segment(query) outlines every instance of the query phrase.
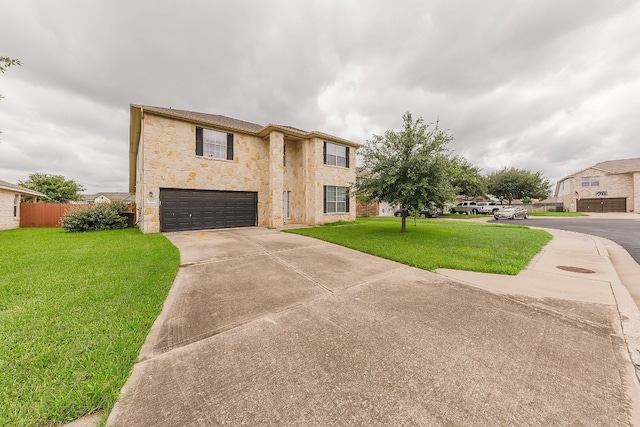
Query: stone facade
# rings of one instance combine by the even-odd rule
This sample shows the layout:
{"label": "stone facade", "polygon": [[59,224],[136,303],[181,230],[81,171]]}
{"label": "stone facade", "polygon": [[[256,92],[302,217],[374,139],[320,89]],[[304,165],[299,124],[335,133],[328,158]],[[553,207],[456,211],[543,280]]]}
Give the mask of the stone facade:
{"label": "stone facade", "polygon": [[[4,230],[18,228],[20,223],[19,208],[20,210],[20,196],[18,193],[0,188],[0,230]],[[14,208],[15,210],[15,216],[14,213]]]}
{"label": "stone facade", "polygon": [[36,200],[39,197],[44,195],[42,194],[5,181],[0,180],[0,230],[5,230],[19,228],[20,224],[20,204],[22,196]]}
{"label": "stone facade", "polygon": [[[578,210],[578,200],[593,199],[626,199],[626,212],[640,212],[640,158],[602,162],[561,179],[557,184],[554,199],[564,204],[565,209],[574,212]],[[583,178],[588,181],[597,177],[596,185],[583,185]]]}
{"label": "stone facade", "polygon": [[[160,188],[257,192],[258,196],[258,225],[276,227],[289,223],[313,225],[343,220],[355,220],[355,197],[350,197],[350,213],[324,214],[324,185],[348,186],[355,181],[355,150],[358,144],[318,132],[307,132],[284,126],[269,125],[265,127],[225,117],[160,108],[132,105],[130,137],[130,191],[135,191],[140,229],[146,233],[160,231]],[[233,161],[195,155],[196,126],[233,134]],[[350,147],[352,159],[348,168],[325,165],[323,161],[323,145],[327,141]],[[290,207],[287,218],[285,208],[288,197]]]}

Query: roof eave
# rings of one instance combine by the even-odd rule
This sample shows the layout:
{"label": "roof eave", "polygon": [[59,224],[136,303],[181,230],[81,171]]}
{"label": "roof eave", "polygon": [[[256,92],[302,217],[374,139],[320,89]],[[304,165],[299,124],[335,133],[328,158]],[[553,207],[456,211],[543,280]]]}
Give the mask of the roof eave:
{"label": "roof eave", "polygon": [[141,132],[141,122],[143,115],[143,106],[133,105],[130,106],[130,130],[129,161],[129,193],[135,193],[136,189],[137,159]]}
{"label": "roof eave", "polygon": [[305,139],[317,138],[350,146],[356,148],[360,148],[362,145],[358,143],[317,131],[306,132],[300,131],[284,126],[272,124],[268,124],[258,132],[258,135],[264,138],[268,137],[272,131],[277,131],[282,133],[286,136]]}

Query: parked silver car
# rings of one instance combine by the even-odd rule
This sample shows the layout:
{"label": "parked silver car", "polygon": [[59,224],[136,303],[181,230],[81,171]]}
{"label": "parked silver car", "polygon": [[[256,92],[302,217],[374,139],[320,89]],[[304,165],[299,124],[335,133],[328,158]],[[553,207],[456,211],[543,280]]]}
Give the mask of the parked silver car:
{"label": "parked silver car", "polygon": [[528,212],[525,208],[510,206],[506,206],[494,212],[494,216],[495,220],[504,219],[514,219],[518,218],[527,219],[528,217]]}

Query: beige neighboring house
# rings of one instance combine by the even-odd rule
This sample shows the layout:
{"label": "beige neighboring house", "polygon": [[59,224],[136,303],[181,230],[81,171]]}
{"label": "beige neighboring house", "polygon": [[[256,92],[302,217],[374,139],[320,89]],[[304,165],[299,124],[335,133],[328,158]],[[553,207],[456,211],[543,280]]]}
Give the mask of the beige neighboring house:
{"label": "beige neighboring house", "polygon": [[559,181],[556,186],[554,197],[558,202],[563,202],[566,209],[573,212],[640,212],[640,158],[630,158],[632,159],[613,160],[601,162],[572,174]]}
{"label": "beige neighboring house", "polygon": [[45,195],[44,194],[1,180],[0,181],[0,230],[19,228],[20,224],[20,205],[21,197],[37,198]]}
{"label": "beige neighboring house", "polygon": [[93,205],[91,204],[107,203],[116,202],[131,203],[135,203],[135,194],[130,193],[126,192],[99,192],[101,193],[83,195],[81,203],[88,204]]}
{"label": "beige neighboring house", "polygon": [[360,144],[317,131],[305,131],[293,127],[273,124],[261,125],[218,115],[139,105],[130,105],[130,151],[129,192],[135,192],[138,211],[139,227],[144,233],[251,226],[279,227],[287,223],[313,225],[345,220],[352,221],[356,216],[355,196],[349,194],[349,186],[356,181],[355,152]]}

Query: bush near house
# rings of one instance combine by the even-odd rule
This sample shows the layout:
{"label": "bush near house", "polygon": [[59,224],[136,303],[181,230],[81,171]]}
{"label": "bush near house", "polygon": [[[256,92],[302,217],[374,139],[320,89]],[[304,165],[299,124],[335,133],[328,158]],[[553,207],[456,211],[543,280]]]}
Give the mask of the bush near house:
{"label": "bush near house", "polygon": [[127,205],[121,202],[112,202],[110,203],[102,203],[81,209],[73,210],[66,212],[61,221],[62,228],[68,231],[73,232],[92,231],[114,229],[122,229],[128,227],[128,221],[126,217],[121,215],[126,209]]}

